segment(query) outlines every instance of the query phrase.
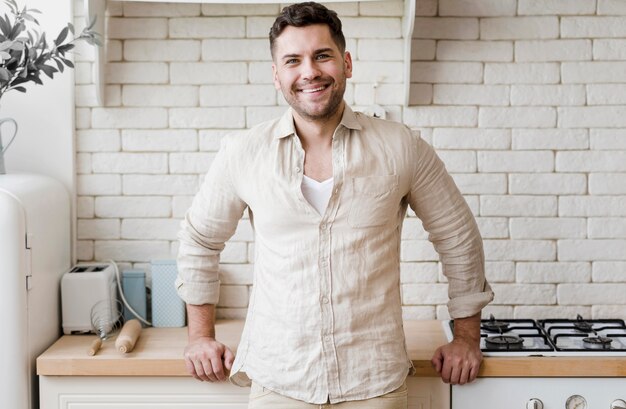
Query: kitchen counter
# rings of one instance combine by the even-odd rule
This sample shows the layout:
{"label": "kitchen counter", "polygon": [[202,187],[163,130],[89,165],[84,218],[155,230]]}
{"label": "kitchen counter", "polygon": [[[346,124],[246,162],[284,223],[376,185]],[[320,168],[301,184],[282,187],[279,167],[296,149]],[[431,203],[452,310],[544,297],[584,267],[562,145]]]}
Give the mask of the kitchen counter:
{"label": "kitchen counter", "polygon": [[[47,376],[151,376],[188,377],[182,355],[187,339],[186,328],[144,328],[132,353],[125,354],[119,353],[114,346],[114,337],[104,342],[99,352],[94,356],[88,356],[87,351],[91,342],[96,337],[91,335],[67,335],[62,337],[37,359],[37,374]],[[481,377],[626,377],[626,357],[599,357],[485,357],[479,373]],[[446,342],[440,320],[405,321],[404,325],[409,356],[415,367],[417,377],[438,377],[431,365],[430,360],[435,349]],[[236,352],[243,325],[242,320],[226,320],[217,322],[216,331],[218,339]]]}

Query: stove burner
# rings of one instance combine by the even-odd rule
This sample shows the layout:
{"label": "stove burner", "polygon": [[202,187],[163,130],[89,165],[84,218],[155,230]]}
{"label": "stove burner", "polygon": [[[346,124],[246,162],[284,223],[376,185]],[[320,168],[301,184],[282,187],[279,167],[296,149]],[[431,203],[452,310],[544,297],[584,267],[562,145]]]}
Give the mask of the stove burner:
{"label": "stove burner", "polygon": [[590,337],[583,338],[583,345],[585,349],[610,349],[610,346],[613,341],[611,338],[598,336]]}
{"label": "stove burner", "polygon": [[490,315],[490,317],[489,321],[484,322],[483,321],[482,326],[486,331],[490,332],[499,333],[501,334],[506,331],[509,327],[509,323],[503,321],[499,321],[495,319],[493,315]]}
{"label": "stove burner", "polygon": [[577,315],[576,323],[574,321],[573,326],[578,330],[582,332],[589,333],[594,332],[592,326],[592,324],[586,321],[584,321],[581,315]]}
{"label": "stove burner", "polygon": [[502,350],[502,349],[506,350],[517,349],[517,350],[522,349],[523,341],[520,337],[511,335],[501,335],[497,336],[492,336],[485,339],[486,344],[489,348]]}

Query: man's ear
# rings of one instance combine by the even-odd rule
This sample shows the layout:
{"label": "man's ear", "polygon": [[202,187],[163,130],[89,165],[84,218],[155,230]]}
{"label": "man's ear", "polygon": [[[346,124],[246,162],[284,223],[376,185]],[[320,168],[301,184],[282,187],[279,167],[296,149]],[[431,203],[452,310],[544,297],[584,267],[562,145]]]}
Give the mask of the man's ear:
{"label": "man's ear", "polygon": [[278,76],[276,64],[274,62],[272,65],[272,76],[276,91],[281,89],[279,79],[278,81]]}
{"label": "man's ear", "polygon": [[345,51],[344,56],[344,69],[346,78],[351,78],[352,76],[352,60],[351,55],[349,51]]}

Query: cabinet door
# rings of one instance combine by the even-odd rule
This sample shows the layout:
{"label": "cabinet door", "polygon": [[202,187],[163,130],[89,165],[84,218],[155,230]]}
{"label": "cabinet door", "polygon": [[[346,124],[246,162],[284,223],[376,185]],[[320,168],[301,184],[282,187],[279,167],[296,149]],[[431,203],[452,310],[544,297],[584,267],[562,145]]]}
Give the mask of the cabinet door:
{"label": "cabinet door", "polygon": [[241,388],[228,383],[213,384],[205,382],[200,382],[190,378],[162,377],[104,377],[42,376],[40,380],[40,409],[202,409],[247,409],[249,388]]}
{"label": "cabinet door", "polygon": [[247,409],[247,397],[244,399],[233,399],[229,396],[213,395],[188,395],[184,394],[168,395],[140,395],[124,396],[117,394],[109,395],[93,395],[85,396],[77,395],[60,397],[59,404],[59,409],[176,409],[183,407],[186,409]]}
{"label": "cabinet door", "polygon": [[[171,377],[149,377],[41,376],[40,381],[40,409],[220,409],[247,409],[249,389],[238,387],[228,383],[215,384],[197,381],[191,378]],[[408,409],[450,409],[450,387],[438,378],[411,377],[407,379],[408,393]]]}
{"label": "cabinet door", "polygon": [[186,409],[247,409],[247,397],[244,399],[234,400],[229,397],[214,395],[197,395],[193,396],[179,394],[175,395],[155,395],[147,396],[135,395],[131,396],[105,395],[100,396],[96,395],[85,396],[77,395],[60,397],[59,402],[59,409],[180,409],[183,407]]}

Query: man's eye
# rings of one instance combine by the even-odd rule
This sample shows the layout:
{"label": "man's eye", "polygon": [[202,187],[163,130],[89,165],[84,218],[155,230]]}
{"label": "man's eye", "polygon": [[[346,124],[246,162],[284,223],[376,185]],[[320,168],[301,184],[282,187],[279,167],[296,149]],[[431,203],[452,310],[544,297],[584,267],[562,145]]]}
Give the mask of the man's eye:
{"label": "man's eye", "polygon": [[285,64],[294,64],[298,62],[298,60],[294,58],[293,59],[289,59],[285,61]]}
{"label": "man's eye", "polygon": [[320,54],[315,57],[319,60],[321,60],[326,59],[331,57],[327,54]]}

